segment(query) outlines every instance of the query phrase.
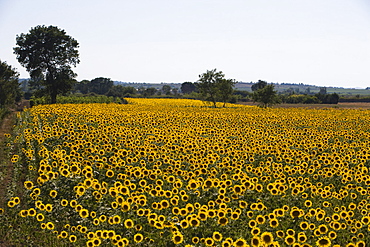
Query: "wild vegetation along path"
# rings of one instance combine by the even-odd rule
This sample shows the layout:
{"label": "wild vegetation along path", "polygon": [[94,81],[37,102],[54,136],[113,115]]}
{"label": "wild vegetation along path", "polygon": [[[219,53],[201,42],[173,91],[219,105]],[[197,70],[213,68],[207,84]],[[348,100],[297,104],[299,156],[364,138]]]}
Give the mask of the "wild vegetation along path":
{"label": "wild vegetation along path", "polygon": [[2,121],[0,121],[0,173],[2,176],[0,179],[0,207],[6,206],[6,202],[7,186],[11,181],[14,167],[10,161],[8,155],[5,151],[5,134],[10,134],[15,123],[17,113],[30,106],[29,101],[23,100],[12,109],[10,109],[10,113],[6,115]]}
{"label": "wild vegetation along path", "polygon": [[12,129],[12,127],[15,121],[16,113],[15,111],[10,112],[12,113],[7,114],[0,124],[0,173],[1,171],[3,177],[0,180],[0,207],[2,207],[6,206],[6,192],[8,184],[11,182],[11,179],[13,171],[13,167],[8,157],[8,155],[5,151],[5,142],[4,144],[5,138],[5,134],[10,134]]}

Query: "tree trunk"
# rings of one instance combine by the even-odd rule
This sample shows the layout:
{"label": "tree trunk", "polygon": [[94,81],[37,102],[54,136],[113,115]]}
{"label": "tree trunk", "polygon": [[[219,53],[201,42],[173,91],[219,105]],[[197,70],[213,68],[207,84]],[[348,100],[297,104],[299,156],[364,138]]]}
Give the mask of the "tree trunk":
{"label": "tree trunk", "polygon": [[51,104],[55,104],[56,103],[57,93],[58,92],[53,92],[55,91],[51,92],[51,96],[50,94],[51,100]]}

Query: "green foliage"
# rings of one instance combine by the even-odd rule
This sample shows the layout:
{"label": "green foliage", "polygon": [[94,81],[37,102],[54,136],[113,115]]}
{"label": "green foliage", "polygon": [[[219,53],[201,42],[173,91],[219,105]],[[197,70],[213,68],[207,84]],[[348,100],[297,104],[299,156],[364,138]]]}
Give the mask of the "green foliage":
{"label": "green foliage", "polygon": [[339,98],[339,102],[370,102],[370,97],[368,96],[363,96],[357,97],[357,95],[355,96],[342,96]]}
{"label": "green foliage", "polygon": [[9,109],[8,109],[4,107],[1,107],[0,105],[0,122],[5,116],[5,115],[9,113]]}
{"label": "green foliage", "polygon": [[[236,102],[241,101],[245,101],[243,102],[249,101],[250,95],[251,94],[247,91],[241,90],[234,90],[234,94],[233,96],[235,100],[236,98]],[[234,102],[229,102],[232,103]]]}
{"label": "green foliage", "polygon": [[[72,95],[70,96],[58,96],[57,98],[57,102],[55,103],[62,104],[78,104],[99,103],[112,103],[127,104],[127,102],[125,99],[118,97],[109,96],[101,95],[92,96],[86,95]],[[37,97],[32,97],[31,101],[31,105],[39,105],[48,104],[48,100],[44,97],[36,98]]]}
{"label": "green foliage", "polygon": [[263,89],[266,85],[267,87],[267,82],[265,81],[259,80],[259,81],[251,86],[251,89],[253,92],[258,90],[261,89]]}
{"label": "green foliage", "polygon": [[189,94],[196,91],[196,85],[194,83],[190,82],[185,82],[181,84],[181,92],[184,94]]}
{"label": "green foliage", "polygon": [[335,93],[331,94],[327,94],[319,93],[315,95],[323,104],[337,104],[339,101],[339,95]]}
{"label": "green foliage", "polygon": [[143,88],[145,87],[140,87],[138,90],[139,94],[140,94],[145,97],[149,97],[153,96],[157,93],[157,89],[153,87]]}
{"label": "green foliage", "polygon": [[112,88],[113,86],[113,82],[111,79],[107,78],[100,77],[92,80],[88,83],[87,82],[85,86],[87,90],[86,92],[80,92],[83,93],[95,93],[100,95],[104,95],[108,93]]}
{"label": "green foliage", "polygon": [[77,41],[70,36],[63,30],[55,26],[48,26],[40,25],[33,28],[26,34],[22,33],[16,37],[16,47],[14,47],[14,51],[20,64],[26,68],[35,84],[38,84],[43,95],[49,95],[51,103],[56,103],[56,99],[57,95],[69,92],[75,82],[74,79],[77,75],[72,71],[71,66],[76,66],[79,62],[79,54],[77,50],[79,45]]}
{"label": "green foliage", "polygon": [[15,71],[12,67],[5,62],[0,61],[0,107],[2,106],[9,105],[13,104],[21,98],[21,94],[18,81],[19,73]]}
{"label": "green foliage", "polygon": [[213,105],[216,109],[216,102],[219,101],[223,102],[225,107],[226,102],[230,99],[233,94],[233,88],[236,83],[234,79],[224,79],[225,76],[222,71],[218,71],[215,69],[208,71],[199,76],[199,79],[196,85],[198,91],[204,100],[212,102]]}
{"label": "green foliage", "polygon": [[283,94],[281,97],[283,102],[285,103],[300,104],[298,103],[307,104],[320,104],[321,102],[316,96],[312,95],[311,95],[293,94],[285,97]]}
{"label": "green foliage", "polygon": [[130,97],[136,94],[136,89],[133,87],[129,86],[125,87],[127,86],[117,85],[113,85],[109,91],[108,90],[107,96],[120,97]]}
{"label": "green foliage", "polygon": [[276,92],[274,89],[274,85],[272,84],[267,84],[267,85],[253,92],[252,97],[253,101],[256,102],[261,103],[259,104],[263,107],[268,107],[275,104],[280,103],[279,97],[278,97]]}
{"label": "green foliage", "polygon": [[171,86],[167,85],[163,85],[162,88],[162,92],[166,95],[170,95],[171,93],[171,88],[172,90]]}

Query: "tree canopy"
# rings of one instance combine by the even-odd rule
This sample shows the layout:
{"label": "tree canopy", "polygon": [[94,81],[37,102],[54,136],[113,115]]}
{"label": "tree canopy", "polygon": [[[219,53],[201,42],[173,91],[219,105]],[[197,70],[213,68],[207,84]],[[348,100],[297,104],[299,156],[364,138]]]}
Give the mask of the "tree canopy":
{"label": "tree canopy", "polygon": [[251,87],[251,89],[253,92],[263,88],[266,86],[267,86],[267,82],[265,81],[259,80],[258,82],[253,84]]}
{"label": "tree canopy", "polygon": [[5,62],[0,61],[0,107],[3,106],[12,104],[21,97],[21,94],[18,81],[19,73],[9,65]]}
{"label": "tree canopy", "polygon": [[274,89],[274,85],[272,84],[267,84],[267,82],[259,80],[260,81],[254,85],[258,85],[254,92],[253,91],[252,98],[254,102],[256,102],[260,103],[262,107],[268,107],[274,104],[275,104],[279,103],[279,99],[275,90]]}
{"label": "tree canopy", "polygon": [[56,98],[57,94],[69,92],[74,84],[74,79],[77,75],[73,72],[71,66],[75,66],[80,62],[78,50],[79,45],[77,41],[70,36],[63,30],[55,26],[48,26],[40,25],[33,28],[26,34],[22,33],[16,37],[16,47],[14,47],[14,51],[20,64],[25,67],[33,81],[39,83],[46,94],[50,96],[51,103],[56,103]]}
{"label": "tree canopy", "polygon": [[197,89],[204,99],[208,101],[212,102],[213,106],[216,107],[216,101],[220,101],[224,103],[224,106],[233,93],[233,88],[236,82],[232,79],[224,79],[225,76],[222,71],[218,71],[215,69],[211,70],[207,70],[204,74],[199,75],[199,79],[196,84]]}
{"label": "tree canopy", "polygon": [[196,85],[194,83],[190,82],[184,82],[183,84],[182,82],[181,88],[181,92],[185,94],[189,94],[195,91],[196,91]]}

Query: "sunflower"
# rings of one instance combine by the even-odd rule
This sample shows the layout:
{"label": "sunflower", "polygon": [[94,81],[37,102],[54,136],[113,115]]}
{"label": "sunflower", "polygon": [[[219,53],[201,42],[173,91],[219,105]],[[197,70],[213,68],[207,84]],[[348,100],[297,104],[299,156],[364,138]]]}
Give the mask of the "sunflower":
{"label": "sunflower", "polygon": [[80,217],[83,218],[87,218],[89,215],[89,211],[86,209],[81,209],[79,212]]}
{"label": "sunflower", "polygon": [[[231,215],[231,219],[234,220],[238,220],[239,218],[239,214],[237,212],[233,212]],[[265,219],[262,215],[263,220],[265,220]]]}
{"label": "sunflower", "polygon": [[362,239],[360,242],[359,240],[356,244],[356,247],[365,247],[366,245],[366,244]]}
{"label": "sunflower", "polygon": [[36,215],[37,222],[38,221],[43,221],[45,217],[44,216],[42,213],[40,213]]}
{"label": "sunflower", "polygon": [[248,246],[246,242],[243,238],[240,238],[238,239],[233,243],[235,247],[244,247]]}
{"label": "sunflower", "polygon": [[336,239],[337,235],[338,234],[334,231],[330,231],[328,234],[328,237],[331,239]]}
{"label": "sunflower", "polygon": [[260,238],[262,242],[264,245],[268,245],[272,243],[274,239],[272,233],[268,232],[264,232],[264,234],[263,232]]}
{"label": "sunflower", "polygon": [[127,202],[123,202],[121,205],[121,210],[122,212],[126,212],[130,210],[130,204]]}
{"label": "sunflower", "polygon": [[287,237],[286,235],[284,242],[288,245],[293,245],[294,244],[296,240],[294,236],[290,235],[288,235]]}
{"label": "sunflower", "polygon": [[295,231],[292,229],[287,229],[286,234],[292,236],[294,236],[295,235]]}
{"label": "sunflower", "polygon": [[328,230],[328,227],[325,225],[320,225],[320,227],[319,225],[317,229],[320,231],[320,234],[326,234]]}
{"label": "sunflower", "polygon": [[293,218],[297,218],[301,216],[301,213],[299,209],[295,208],[290,211],[290,216]]}
{"label": "sunflower", "polygon": [[74,235],[70,235],[69,237],[69,241],[72,242],[72,243],[77,241],[77,237]]}
{"label": "sunflower", "polygon": [[180,222],[180,226],[184,229],[188,228],[189,226],[189,222],[185,219]]}
{"label": "sunflower", "polygon": [[94,238],[93,240],[92,238],[92,243],[93,245],[91,246],[100,246],[101,245],[101,241],[100,238]]}
{"label": "sunflower", "polygon": [[274,218],[270,220],[269,223],[270,227],[275,228],[279,226],[279,221],[275,218]]}
{"label": "sunflower", "polygon": [[256,236],[260,234],[260,228],[256,227],[254,227],[253,229],[252,227],[251,234],[254,236]]}
{"label": "sunflower", "polygon": [[184,239],[182,234],[179,232],[175,232],[177,233],[173,234],[172,239],[173,243],[177,244],[181,244],[182,243]]}
{"label": "sunflower", "polygon": [[106,176],[110,178],[112,178],[114,175],[114,171],[112,170],[107,170],[106,172]]}
{"label": "sunflower", "polygon": [[66,231],[61,231],[59,235],[61,238],[67,238],[68,236],[68,232]]}
{"label": "sunflower", "polygon": [[70,203],[69,203],[72,208],[75,208],[78,204],[76,200],[71,200]]}
{"label": "sunflower", "polygon": [[221,246],[224,247],[231,247],[232,246],[231,242],[224,240],[226,241],[223,241]]}
{"label": "sunflower", "polygon": [[134,223],[133,220],[129,219],[127,219],[124,221],[124,225],[126,228],[130,228],[134,227]]}
{"label": "sunflower", "polygon": [[253,236],[251,240],[251,244],[253,247],[257,247],[261,246],[261,241],[259,237],[257,236]]}
{"label": "sunflower", "polygon": [[7,206],[11,208],[15,206],[16,204],[14,201],[10,200],[9,202],[8,200]]}
{"label": "sunflower", "polygon": [[213,246],[214,244],[214,240],[211,238],[209,237],[205,239],[205,245],[208,246]]}
{"label": "sunflower", "polygon": [[54,228],[54,224],[51,222],[47,222],[46,224],[46,228],[49,230],[53,230]]}
{"label": "sunflower", "polygon": [[[29,210],[28,208],[28,216],[34,217],[35,215],[36,217],[36,210],[34,208],[30,208]],[[1,207],[0,209],[0,216],[1,214]]]}
{"label": "sunflower", "polygon": [[64,199],[62,199],[60,203],[61,203],[61,206],[66,207],[68,204],[68,200]]}
{"label": "sunflower", "polygon": [[331,244],[331,242],[329,238],[325,236],[323,237],[322,237],[318,240],[316,241],[316,245],[320,247],[329,247]]}
{"label": "sunflower", "polygon": [[222,240],[223,237],[221,233],[216,231],[217,232],[213,232],[212,238],[216,241],[218,242]]}
{"label": "sunflower", "polygon": [[46,204],[45,207],[45,209],[47,212],[51,212],[53,209],[53,205],[51,204]]}
{"label": "sunflower", "polygon": [[255,221],[259,224],[264,224],[266,220],[264,216],[262,215],[258,215],[255,220],[257,220]]}
{"label": "sunflower", "polygon": [[28,190],[29,190],[33,189],[34,185],[32,181],[25,181],[24,183],[24,187]]}
{"label": "sunflower", "polygon": [[137,244],[138,243],[142,242],[144,238],[142,234],[138,233],[134,235],[134,240]]}
{"label": "sunflower", "polygon": [[27,217],[28,215],[28,211],[26,210],[21,210],[19,213],[20,216],[23,217]]}
{"label": "sunflower", "polygon": [[192,218],[190,219],[189,220],[189,225],[191,225],[193,227],[198,227],[200,224],[200,220],[196,218]]}

